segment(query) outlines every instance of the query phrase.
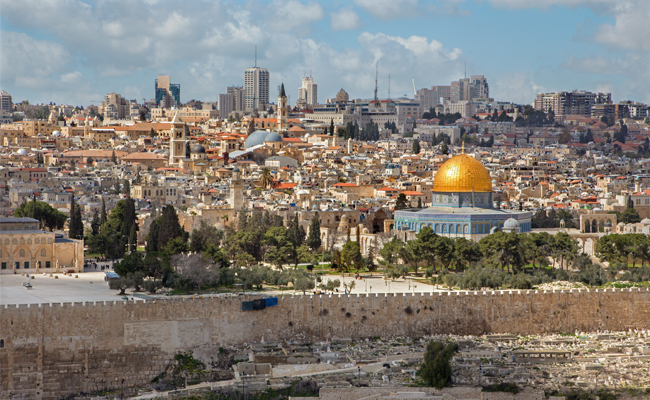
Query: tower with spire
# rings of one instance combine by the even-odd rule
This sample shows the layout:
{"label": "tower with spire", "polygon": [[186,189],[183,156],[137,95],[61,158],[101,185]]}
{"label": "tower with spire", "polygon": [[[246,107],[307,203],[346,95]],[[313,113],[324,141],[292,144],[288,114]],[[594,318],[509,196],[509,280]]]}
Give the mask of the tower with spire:
{"label": "tower with spire", "polygon": [[169,165],[179,165],[180,161],[186,157],[186,153],[187,139],[185,133],[185,124],[180,115],[180,111],[177,111],[171,123],[170,138],[170,154]]}
{"label": "tower with spire", "polygon": [[283,82],[281,85],[280,92],[278,97],[277,116],[277,132],[284,132],[288,130],[288,103],[286,94]]}

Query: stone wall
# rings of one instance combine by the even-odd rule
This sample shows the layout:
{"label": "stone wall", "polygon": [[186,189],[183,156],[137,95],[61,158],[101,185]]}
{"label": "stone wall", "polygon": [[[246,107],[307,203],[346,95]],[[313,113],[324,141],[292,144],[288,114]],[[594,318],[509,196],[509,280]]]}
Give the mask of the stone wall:
{"label": "stone wall", "polygon": [[317,340],[398,335],[417,336],[440,333],[476,335],[490,333],[534,334],[580,331],[650,329],[650,291],[646,289],[608,289],[604,290],[540,291],[451,292],[428,294],[401,294],[302,296],[280,298],[277,306],[258,311],[243,312],[240,307],[244,297],[205,297],[136,302],[12,305],[0,309],[0,398],[8,398],[11,391],[16,399],[58,399],[80,391],[89,392],[110,388],[119,389],[124,378],[124,387],[147,383],[162,371],[176,352],[198,349],[203,353],[217,352],[219,347],[264,340]]}

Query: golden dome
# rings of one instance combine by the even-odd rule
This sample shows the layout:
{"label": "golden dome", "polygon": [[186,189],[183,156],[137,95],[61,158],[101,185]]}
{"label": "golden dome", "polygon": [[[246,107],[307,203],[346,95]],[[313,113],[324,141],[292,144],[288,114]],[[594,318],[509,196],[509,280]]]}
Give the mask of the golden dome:
{"label": "golden dome", "polygon": [[492,187],[491,178],[488,171],[482,164],[482,163],[473,157],[465,154],[459,154],[446,161],[439,169],[436,174],[434,179],[432,192],[492,192]]}

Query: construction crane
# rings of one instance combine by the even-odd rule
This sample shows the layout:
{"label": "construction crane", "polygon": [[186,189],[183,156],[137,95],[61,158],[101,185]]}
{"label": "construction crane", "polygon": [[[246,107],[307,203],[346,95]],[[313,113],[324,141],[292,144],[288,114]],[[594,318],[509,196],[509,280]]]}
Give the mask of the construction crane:
{"label": "construction crane", "polygon": [[414,97],[417,93],[416,92],[416,88],[415,83],[413,78],[412,80],[414,93]]}

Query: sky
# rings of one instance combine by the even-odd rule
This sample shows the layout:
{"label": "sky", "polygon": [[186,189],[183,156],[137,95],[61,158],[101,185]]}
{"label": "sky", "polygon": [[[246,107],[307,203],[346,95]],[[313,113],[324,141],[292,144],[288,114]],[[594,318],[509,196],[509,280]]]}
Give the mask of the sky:
{"label": "sky", "polygon": [[343,88],[353,98],[373,98],[377,64],[379,97],[413,97],[413,79],[417,88],[445,85],[464,76],[485,75],[493,99],[531,105],[537,92],[584,90],[612,93],[614,101],[631,100],[650,103],[650,0],[434,0],[230,1],[208,0],[0,0],[0,88],[12,95],[14,102],[49,103],[80,105],[98,104],[112,91],[139,102],[153,98],[156,75],[171,75],[171,82],[181,84],[181,100],[215,101],[227,86],[243,86],[244,69],[254,66],[257,45],[257,65],[270,70],[270,98],[275,101],[280,83],[284,83],[291,104],[296,102],[302,77],[311,74],[318,87],[318,101],[323,103]]}

